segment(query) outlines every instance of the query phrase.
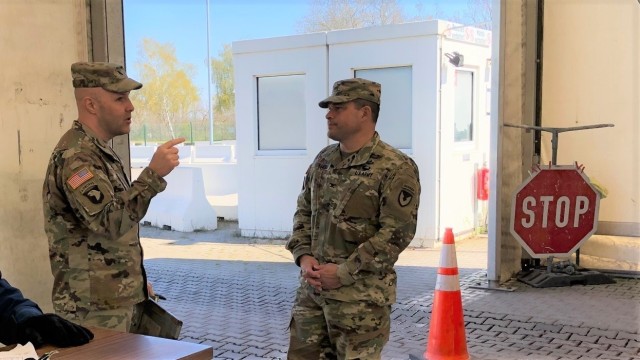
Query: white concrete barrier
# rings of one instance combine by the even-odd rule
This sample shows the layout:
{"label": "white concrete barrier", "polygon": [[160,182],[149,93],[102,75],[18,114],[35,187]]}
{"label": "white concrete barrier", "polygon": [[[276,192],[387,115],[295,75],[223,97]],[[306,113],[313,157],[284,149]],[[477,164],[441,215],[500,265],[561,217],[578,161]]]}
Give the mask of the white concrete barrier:
{"label": "white concrete barrier", "polygon": [[237,163],[198,163],[191,166],[201,168],[203,176],[205,192],[207,196],[218,196],[232,194],[238,192],[238,168]]}
{"label": "white concrete barrier", "polygon": [[207,199],[209,203],[215,210],[218,217],[227,220],[238,220],[238,193],[233,193],[231,194],[223,195],[215,196],[217,195],[211,196],[207,195]]}
{"label": "white concrete barrier", "polygon": [[[130,155],[131,163],[132,167],[136,168],[143,167],[147,166],[156,150],[158,146],[130,146]],[[181,164],[189,164],[193,163],[193,158],[195,154],[194,146],[188,145],[179,145],[177,146],[179,153],[178,153]]]}
{"label": "white concrete barrier", "polygon": [[194,148],[194,146],[188,145],[181,145],[177,146],[179,152],[178,154],[179,156],[179,160],[181,164],[189,164],[193,162],[193,157],[195,153]]}
{"label": "white concrete barrier", "polygon": [[[222,217],[226,220],[238,220],[238,166],[235,160],[235,144],[218,144],[214,145],[196,144],[195,146],[179,145],[180,168],[184,166],[202,169],[202,175],[204,186],[204,191],[206,198],[215,211],[218,217]],[[132,173],[134,180],[142,169],[148,165],[154,152],[143,153],[142,146],[131,146],[131,161]],[[224,157],[230,157],[234,161],[224,161]]]}
{"label": "white concrete barrier", "polygon": [[130,156],[132,161],[150,161],[152,157],[155,152],[156,146],[130,146]]}
{"label": "white concrete barrier", "polygon": [[235,146],[226,144],[218,144],[216,145],[197,145],[195,150],[195,154],[194,161],[197,162],[224,161],[224,162],[235,161]]}
{"label": "white concrete barrier", "polygon": [[[179,166],[166,176],[167,186],[165,190],[152,199],[150,206],[142,222],[147,222],[154,226],[161,227],[169,227],[173,230],[185,232],[190,232],[196,230],[215,230],[217,226],[217,213],[209,203],[205,194],[202,171],[199,167]],[[132,178],[138,177],[142,169],[132,169]]]}
{"label": "white concrete barrier", "polygon": [[150,145],[146,146],[130,146],[130,162],[132,168],[142,168],[148,165],[156,149],[156,145]]}
{"label": "white concrete barrier", "polygon": [[238,220],[238,212],[237,208],[238,202],[238,170],[237,163],[232,163],[226,162],[224,163],[200,163],[192,165],[202,169],[206,198],[216,211],[217,215],[227,220]]}

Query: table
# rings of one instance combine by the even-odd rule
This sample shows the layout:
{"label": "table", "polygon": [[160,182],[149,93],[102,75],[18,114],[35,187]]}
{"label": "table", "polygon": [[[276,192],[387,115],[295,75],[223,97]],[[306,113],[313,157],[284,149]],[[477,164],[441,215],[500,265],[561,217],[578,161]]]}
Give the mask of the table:
{"label": "table", "polygon": [[57,354],[52,355],[51,360],[85,359],[97,360],[118,360],[125,359],[148,360],[171,359],[200,360],[211,360],[213,356],[213,348],[209,346],[181,341],[128,333],[124,333],[111,330],[96,328],[89,328],[94,334],[94,339],[87,344],[78,347],[58,348],[49,345],[36,350],[39,356],[53,350],[58,350]]}

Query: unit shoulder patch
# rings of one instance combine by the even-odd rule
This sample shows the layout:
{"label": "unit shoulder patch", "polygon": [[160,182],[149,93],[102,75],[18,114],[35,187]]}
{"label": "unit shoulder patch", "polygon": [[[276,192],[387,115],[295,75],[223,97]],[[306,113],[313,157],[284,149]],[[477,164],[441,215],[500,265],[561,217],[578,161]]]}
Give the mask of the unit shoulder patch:
{"label": "unit shoulder patch", "polygon": [[104,198],[105,197],[104,195],[99,188],[97,184],[93,184],[82,191],[83,196],[85,196],[91,203],[96,204],[100,204]]}
{"label": "unit shoulder patch", "polygon": [[73,196],[77,199],[78,202],[88,215],[92,216],[98,213],[104,209],[105,205],[113,200],[112,191],[104,182],[97,181],[98,177],[86,182],[80,186],[75,191]]}
{"label": "unit shoulder patch", "polygon": [[403,186],[399,193],[398,198],[398,202],[401,207],[405,207],[411,203],[413,198],[414,198],[415,190],[409,186],[405,185],[406,186]]}

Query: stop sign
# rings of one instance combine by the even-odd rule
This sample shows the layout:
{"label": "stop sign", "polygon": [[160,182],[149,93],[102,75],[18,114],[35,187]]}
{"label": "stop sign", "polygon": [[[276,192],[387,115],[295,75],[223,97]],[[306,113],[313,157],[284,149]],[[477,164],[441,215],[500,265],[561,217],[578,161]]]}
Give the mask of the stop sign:
{"label": "stop sign", "polygon": [[567,257],[577,250],[597,229],[598,212],[600,195],[591,185],[587,177],[579,170],[572,166],[555,166],[548,168],[544,168],[534,173],[522,183],[515,193],[512,200],[511,223],[511,233],[516,238],[533,258],[542,258],[552,256]]}

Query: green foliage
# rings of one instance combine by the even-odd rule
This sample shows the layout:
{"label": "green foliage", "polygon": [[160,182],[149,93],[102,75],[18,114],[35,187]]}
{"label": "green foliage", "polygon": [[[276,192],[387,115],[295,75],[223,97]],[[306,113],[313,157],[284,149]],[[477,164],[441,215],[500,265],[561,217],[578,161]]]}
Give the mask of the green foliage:
{"label": "green foliage", "polygon": [[234,74],[232,50],[230,44],[225,44],[222,51],[220,51],[217,58],[211,60],[212,78],[212,83],[214,84],[216,92],[212,100],[214,113],[213,115],[214,125],[214,139],[235,139],[235,107]]}
{"label": "green foliage", "polygon": [[233,111],[235,106],[234,81],[234,74],[232,54],[232,50],[230,44],[225,44],[223,49],[219,54],[219,58],[213,59],[211,60],[212,76],[212,82],[215,86],[216,92],[214,99],[214,110],[219,113]]}
{"label": "green foliage", "polygon": [[165,139],[177,137],[176,124],[196,120],[200,96],[197,88],[191,80],[195,72],[193,65],[180,63],[177,58],[175,48],[172,44],[162,44],[150,39],[143,39],[140,48],[142,54],[139,61],[136,65],[140,75],[140,80],[144,85],[142,89],[132,92],[132,99],[136,105],[135,120],[132,130],[132,136],[141,135],[143,124],[152,127],[158,127],[156,134],[166,136]]}

